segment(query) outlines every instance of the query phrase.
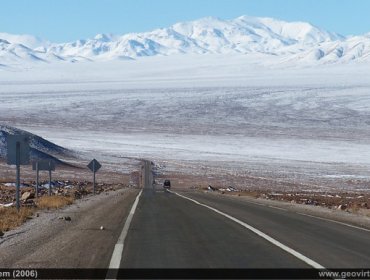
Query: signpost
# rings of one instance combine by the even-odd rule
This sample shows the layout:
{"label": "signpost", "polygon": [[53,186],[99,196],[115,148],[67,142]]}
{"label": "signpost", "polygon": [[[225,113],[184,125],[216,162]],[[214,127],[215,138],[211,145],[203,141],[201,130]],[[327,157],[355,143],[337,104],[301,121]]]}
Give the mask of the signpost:
{"label": "signpost", "polygon": [[20,209],[20,165],[28,165],[29,163],[30,155],[29,140],[27,136],[23,135],[7,135],[7,165],[16,165],[16,207],[18,212]]}
{"label": "signpost", "polygon": [[34,162],[33,163],[33,170],[36,170],[36,197],[38,193],[39,177],[39,171],[42,170],[49,171],[49,191],[48,193],[50,197],[51,195],[51,172],[55,170],[55,164],[53,160],[42,160]]}
{"label": "signpost", "polygon": [[93,159],[87,166],[93,173],[93,192],[95,196],[96,191],[95,182],[95,175],[97,171],[101,168],[101,164],[95,159]]}

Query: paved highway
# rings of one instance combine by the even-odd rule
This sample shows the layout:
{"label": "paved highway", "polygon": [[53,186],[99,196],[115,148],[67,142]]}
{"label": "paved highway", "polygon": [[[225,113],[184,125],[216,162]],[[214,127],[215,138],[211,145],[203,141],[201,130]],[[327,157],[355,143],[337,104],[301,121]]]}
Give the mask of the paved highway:
{"label": "paved highway", "polygon": [[[142,190],[126,189],[82,200],[71,206],[54,213],[42,212],[39,218],[30,221],[16,233],[6,236],[0,242],[0,262],[3,267],[66,268],[236,268],[369,268],[370,260],[370,231],[318,218],[307,216],[277,207],[272,208],[265,205],[256,204],[255,201],[209,193],[172,191],[166,193],[161,186],[152,186],[151,162],[145,161],[143,167]],[[69,223],[59,219],[59,215],[69,215],[72,219]],[[102,224],[106,230],[99,230]]]}
{"label": "paved highway", "polygon": [[120,264],[120,268],[310,268],[314,267],[337,268],[368,268],[370,263],[370,231],[356,228],[299,214],[282,209],[268,207],[244,200],[229,198],[223,196],[193,192],[183,193],[184,197],[179,196],[176,192],[166,192],[160,187],[153,187],[149,175],[150,163],[145,163],[145,186],[139,200],[125,239]]}

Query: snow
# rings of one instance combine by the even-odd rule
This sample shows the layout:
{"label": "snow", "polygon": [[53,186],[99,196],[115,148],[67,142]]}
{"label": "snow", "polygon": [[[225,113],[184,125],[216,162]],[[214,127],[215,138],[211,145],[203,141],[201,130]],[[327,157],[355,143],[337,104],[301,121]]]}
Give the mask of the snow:
{"label": "snow", "polygon": [[[310,183],[335,182],[339,188],[351,180],[368,180],[370,176],[370,81],[368,77],[370,72],[370,39],[368,35],[345,38],[302,22],[289,23],[267,18],[244,17],[227,21],[211,18],[176,24],[170,27],[139,34],[113,35],[98,34],[95,38],[64,44],[52,44],[34,49],[3,39],[0,43],[0,85],[0,119],[2,123],[30,131],[63,147],[100,155],[107,161],[114,160],[119,161],[121,157],[146,158],[159,163],[166,172],[179,170],[202,175],[209,168],[218,174],[234,174],[238,172],[251,172],[257,177],[267,176]],[[358,183],[357,189],[366,189],[366,183]]]}
{"label": "snow", "polygon": [[18,35],[0,32],[0,38],[14,44],[21,44],[30,48],[33,49],[40,47],[49,45],[51,43],[50,42],[34,36],[25,34],[23,35]]}
{"label": "snow", "polygon": [[346,180],[370,178],[370,96],[369,64],[363,63],[326,65],[310,67],[274,68],[256,65],[253,56],[211,54],[186,56],[176,55],[165,57],[153,56],[141,60],[52,64],[40,65],[21,71],[3,71],[0,75],[0,114],[2,123],[14,126],[27,130],[64,147],[87,152],[96,157],[103,155],[105,159],[119,161],[119,157],[147,158],[165,165],[162,171],[203,172],[204,165],[217,170],[217,174],[252,171],[257,176],[272,176],[276,178],[292,178],[301,182],[313,180]]}
{"label": "snow", "polygon": [[325,30],[306,22],[287,22],[271,18],[262,18],[244,16],[231,20],[222,20],[217,18],[209,17],[193,21],[177,23],[169,27],[142,33],[131,33],[122,35],[104,34],[98,34],[92,39],[81,39],[74,42],[60,43],[53,43],[28,35],[13,35],[5,33],[0,33],[0,62],[3,66],[10,66],[11,70],[32,67],[34,63],[52,63],[90,61],[102,61],[136,59],[153,56],[159,56],[207,54],[247,54],[251,56],[261,65],[311,65],[331,63],[347,63],[354,60],[365,61],[369,62],[370,52],[370,39],[368,35],[346,37]]}

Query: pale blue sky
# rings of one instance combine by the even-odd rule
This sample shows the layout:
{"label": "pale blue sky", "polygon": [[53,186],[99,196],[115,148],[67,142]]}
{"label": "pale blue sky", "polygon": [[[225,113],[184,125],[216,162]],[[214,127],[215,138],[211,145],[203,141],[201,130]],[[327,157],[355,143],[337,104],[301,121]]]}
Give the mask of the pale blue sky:
{"label": "pale blue sky", "polygon": [[63,42],[92,37],[99,33],[125,34],[131,32],[149,31],[157,28],[169,26],[177,22],[192,20],[207,16],[212,16],[224,19],[231,19],[243,15],[267,17],[272,17],[289,21],[307,21],[322,28],[345,35],[358,35],[370,32],[370,0],[364,0],[99,0],[0,0],[0,32],[4,32],[16,34],[31,34],[55,42]]}

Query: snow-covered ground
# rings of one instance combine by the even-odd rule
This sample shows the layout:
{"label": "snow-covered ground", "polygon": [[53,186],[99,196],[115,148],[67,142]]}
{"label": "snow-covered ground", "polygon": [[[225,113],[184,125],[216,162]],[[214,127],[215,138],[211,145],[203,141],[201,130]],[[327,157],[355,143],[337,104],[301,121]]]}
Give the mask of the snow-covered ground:
{"label": "snow-covered ground", "polygon": [[349,63],[345,65],[324,65],[312,67],[264,67],[257,63],[257,55],[217,55],[181,55],[166,57],[150,57],[137,60],[68,64],[33,65],[31,69],[19,71],[0,71],[0,118],[2,123],[22,128],[67,148],[112,155],[112,159],[121,156],[149,158],[165,166],[163,171],[199,172],[194,166],[211,166],[220,173],[224,172],[249,170],[257,175],[293,178],[297,181],[311,181],[316,177],[319,183],[336,178],[355,178],[368,181],[370,177],[370,93],[370,63]]}

